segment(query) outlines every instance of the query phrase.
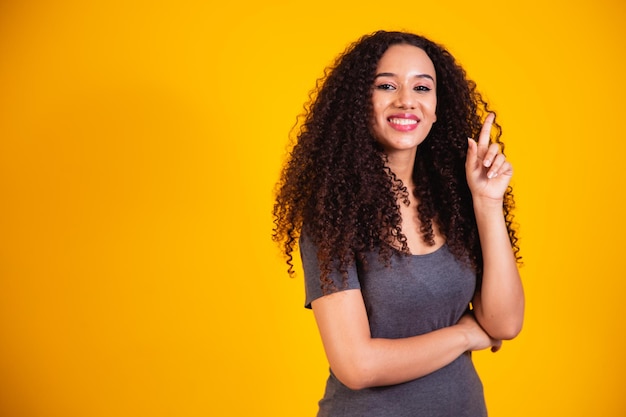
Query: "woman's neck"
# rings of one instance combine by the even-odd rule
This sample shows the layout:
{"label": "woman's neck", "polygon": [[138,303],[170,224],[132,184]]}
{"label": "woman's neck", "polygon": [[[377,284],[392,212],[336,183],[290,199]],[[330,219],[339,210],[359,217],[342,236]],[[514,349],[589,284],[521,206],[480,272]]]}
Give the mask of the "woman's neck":
{"label": "woman's neck", "polygon": [[415,160],[415,152],[399,152],[391,154],[387,154],[387,159],[386,164],[396,176],[407,188],[411,189],[414,187],[413,176],[413,171]]}

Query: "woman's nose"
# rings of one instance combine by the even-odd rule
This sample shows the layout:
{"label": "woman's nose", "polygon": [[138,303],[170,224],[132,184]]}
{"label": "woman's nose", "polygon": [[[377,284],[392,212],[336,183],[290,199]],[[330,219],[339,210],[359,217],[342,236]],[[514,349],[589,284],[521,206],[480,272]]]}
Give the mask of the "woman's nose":
{"label": "woman's nose", "polygon": [[402,88],[397,91],[396,100],[396,106],[399,108],[414,108],[415,104],[415,98],[410,88]]}

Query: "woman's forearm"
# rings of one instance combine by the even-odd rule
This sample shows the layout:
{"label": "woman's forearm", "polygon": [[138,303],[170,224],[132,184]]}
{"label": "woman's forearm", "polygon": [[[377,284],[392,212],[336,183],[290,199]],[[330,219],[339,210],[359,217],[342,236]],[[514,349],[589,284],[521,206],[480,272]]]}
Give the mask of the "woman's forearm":
{"label": "woman's forearm", "polygon": [[476,317],[481,326],[494,338],[503,339],[512,339],[521,331],[524,312],[524,294],[515,256],[512,249],[502,210],[502,203],[497,201],[475,201],[474,206],[482,250],[483,258],[483,267],[482,286],[478,290],[473,303]]}
{"label": "woman's forearm", "polygon": [[421,335],[398,339],[372,338],[360,290],[348,290],[320,298],[312,303],[313,309],[330,367],[337,378],[345,385],[352,389],[358,389],[402,383],[421,377],[446,366],[468,350],[477,350],[499,346],[499,342],[490,338],[471,315],[466,315],[455,325]]}

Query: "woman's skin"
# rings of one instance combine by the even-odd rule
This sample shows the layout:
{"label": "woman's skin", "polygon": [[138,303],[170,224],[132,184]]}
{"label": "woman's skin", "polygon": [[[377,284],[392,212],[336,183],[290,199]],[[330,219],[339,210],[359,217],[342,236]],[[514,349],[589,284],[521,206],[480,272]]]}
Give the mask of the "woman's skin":
{"label": "woman's skin", "polygon": [[[515,258],[512,251],[502,211],[503,197],[513,172],[497,144],[490,144],[490,132],[494,117],[491,113],[486,120],[477,142],[470,138],[466,164],[466,176],[472,194],[484,260],[484,271],[481,290],[473,298],[474,313],[463,316],[457,324],[422,335],[400,339],[372,338],[361,290],[346,290],[327,295],[313,301],[312,307],[330,366],[337,378],[352,390],[401,383],[421,377],[447,365],[465,352],[490,348],[495,352],[500,348],[502,339],[511,339],[521,331],[524,306],[524,296]],[[417,147],[423,142],[436,118],[436,73],[432,62],[423,50],[411,45],[394,45],[389,48],[379,61],[372,95],[373,109],[371,130],[388,155],[388,166],[409,189],[413,189],[412,172]],[[412,254],[423,254],[435,251],[446,242],[440,232],[434,225],[435,246],[426,245],[419,232],[420,225],[415,208],[419,203],[410,192],[410,204],[399,201],[402,218],[402,230]]]}

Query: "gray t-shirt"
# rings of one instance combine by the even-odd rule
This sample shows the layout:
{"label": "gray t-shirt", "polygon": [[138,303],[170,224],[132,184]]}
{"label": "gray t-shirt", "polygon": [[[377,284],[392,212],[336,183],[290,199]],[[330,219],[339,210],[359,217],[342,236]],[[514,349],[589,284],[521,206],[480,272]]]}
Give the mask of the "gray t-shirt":
{"label": "gray t-shirt", "polygon": [[[475,291],[476,281],[474,272],[456,259],[445,245],[431,253],[423,255],[394,255],[388,268],[378,260],[378,253],[367,254],[367,269],[358,263],[349,270],[347,286],[343,285],[340,273],[333,272],[331,276],[338,291],[346,289],[360,289],[365,302],[372,338],[404,338],[426,333],[456,324],[466,311]],[[487,415],[484,399],[482,384],[475,370],[469,353],[465,353],[448,365],[428,375],[402,384],[371,388],[355,391],[346,387],[330,372],[324,396],[320,402],[318,417],[482,417]],[[305,306],[309,309],[312,301],[322,296],[316,246],[304,235],[300,240],[300,249],[305,276],[306,301]]]}

